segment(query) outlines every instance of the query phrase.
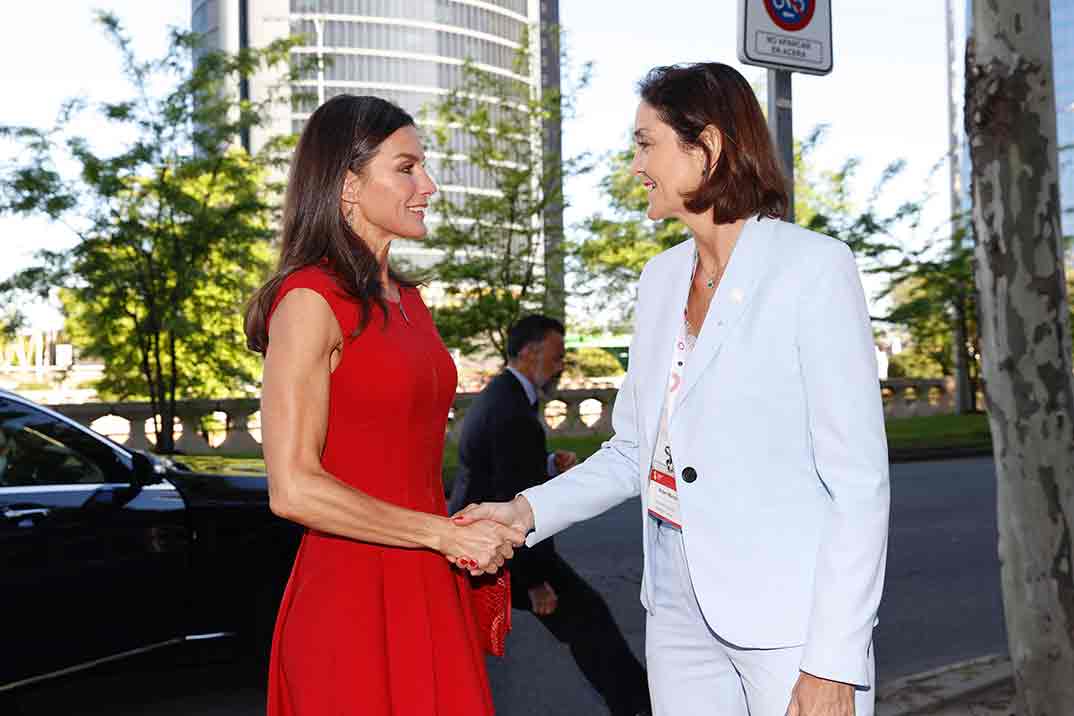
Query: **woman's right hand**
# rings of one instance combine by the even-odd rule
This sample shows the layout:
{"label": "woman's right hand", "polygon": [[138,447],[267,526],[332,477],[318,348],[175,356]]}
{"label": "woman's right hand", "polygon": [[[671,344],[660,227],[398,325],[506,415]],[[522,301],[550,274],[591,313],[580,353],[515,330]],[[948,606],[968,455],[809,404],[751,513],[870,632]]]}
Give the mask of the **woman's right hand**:
{"label": "woman's right hand", "polygon": [[514,554],[513,548],[524,543],[525,537],[520,531],[491,520],[480,520],[462,525],[453,520],[442,542],[440,550],[450,562],[469,571],[472,575],[477,576],[484,573],[493,574]]}

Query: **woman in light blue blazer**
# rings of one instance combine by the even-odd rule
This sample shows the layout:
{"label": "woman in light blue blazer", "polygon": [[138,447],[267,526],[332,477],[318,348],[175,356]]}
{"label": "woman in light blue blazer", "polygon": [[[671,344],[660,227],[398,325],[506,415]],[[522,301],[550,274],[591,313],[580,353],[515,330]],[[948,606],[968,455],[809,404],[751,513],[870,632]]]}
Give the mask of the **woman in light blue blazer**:
{"label": "woman in light blue blazer", "polygon": [[521,493],[513,502],[469,506],[458,520],[491,517],[529,532],[531,545],[634,496],[641,496],[645,562],[641,598],[647,611],[646,650],[654,713],[663,716],[871,716],[874,698],[873,630],[883,585],[889,510],[887,451],[872,332],[855,260],[844,243],[780,221],[789,201],[763,116],[749,84],[730,66],[709,63],[653,69],[641,83],[632,169],[649,193],[649,219],[678,218],[694,237],[650,260],[640,278],[629,368],[613,411],[614,436],[590,459],[549,482]]}

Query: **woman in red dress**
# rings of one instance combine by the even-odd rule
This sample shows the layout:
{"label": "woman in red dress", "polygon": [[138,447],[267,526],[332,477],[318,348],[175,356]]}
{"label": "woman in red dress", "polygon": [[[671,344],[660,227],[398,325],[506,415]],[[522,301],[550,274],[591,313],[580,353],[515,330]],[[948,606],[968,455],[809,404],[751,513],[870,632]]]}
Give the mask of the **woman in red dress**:
{"label": "woman in red dress", "polygon": [[285,202],[279,270],[252,299],[245,318],[249,347],[264,354],[262,429],[272,511],[307,528],[279,611],[270,662],[268,705],[269,716],[477,716],[494,713],[483,658],[472,617],[468,573],[495,572],[524,536],[492,521],[463,527],[447,518],[440,473],[447,415],[456,390],[456,370],[416,287],[388,267],[389,244],[396,238],[418,239],[425,235],[424,214],[435,186],[424,168],[424,150],[410,115],[380,98],[343,95],[327,101],[308,120],[293,158]]}

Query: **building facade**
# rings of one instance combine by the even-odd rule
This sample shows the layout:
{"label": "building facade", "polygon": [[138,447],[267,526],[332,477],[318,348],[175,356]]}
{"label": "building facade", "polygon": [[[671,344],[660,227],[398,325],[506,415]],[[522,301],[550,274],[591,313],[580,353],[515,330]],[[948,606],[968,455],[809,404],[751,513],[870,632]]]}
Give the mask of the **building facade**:
{"label": "building facade", "polygon": [[[422,108],[432,105],[461,83],[463,66],[468,59],[485,71],[524,83],[536,94],[559,87],[558,24],[558,0],[192,0],[192,30],[205,35],[207,47],[232,52],[248,46],[258,47],[288,34],[301,35],[306,41],[293,51],[296,59],[311,55],[322,60],[321,69],[308,72],[292,85],[291,110],[282,109],[262,134],[243,140],[255,151],[266,136],[299,131],[312,111],[326,100],[341,93],[373,94],[395,102],[420,120]],[[451,172],[444,171],[445,156],[430,151],[428,167],[448,198],[472,192],[496,192],[496,187],[488,176],[469,163],[453,164]],[[411,241],[392,252],[414,266],[426,266],[436,258]],[[561,208],[545,215],[545,247],[557,248],[562,225]],[[279,83],[281,78],[258,76],[238,89],[257,99],[270,83]],[[544,142],[559,154],[560,127],[546,127]],[[530,57],[521,68],[515,61],[528,30]],[[458,134],[452,139],[452,150],[465,150],[465,138]],[[550,267],[562,285],[562,264]],[[450,184],[438,179],[451,175]]]}

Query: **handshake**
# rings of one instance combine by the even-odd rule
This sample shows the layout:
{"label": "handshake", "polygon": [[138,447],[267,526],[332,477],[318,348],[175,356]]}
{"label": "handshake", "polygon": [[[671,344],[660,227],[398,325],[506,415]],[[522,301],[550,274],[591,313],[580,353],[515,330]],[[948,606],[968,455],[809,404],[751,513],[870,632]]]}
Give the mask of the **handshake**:
{"label": "handshake", "polygon": [[441,538],[439,550],[448,561],[475,576],[496,573],[505,561],[513,557],[514,549],[524,544],[526,534],[534,528],[534,517],[530,504],[521,494],[509,502],[489,502],[469,505],[451,518],[448,530]]}

